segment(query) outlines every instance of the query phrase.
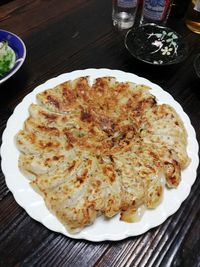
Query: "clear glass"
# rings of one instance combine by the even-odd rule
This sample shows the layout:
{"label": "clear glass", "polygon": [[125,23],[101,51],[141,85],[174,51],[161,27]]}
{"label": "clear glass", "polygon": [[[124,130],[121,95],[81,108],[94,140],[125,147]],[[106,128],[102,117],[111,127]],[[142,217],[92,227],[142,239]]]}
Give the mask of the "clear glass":
{"label": "clear glass", "polygon": [[112,3],[112,15],[113,25],[120,29],[127,29],[131,28],[134,24],[135,16],[137,8],[137,0],[113,0]]}
{"label": "clear glass", "polygon": [[188,8],[186,15],[186,26],[192,31],[196,33],[200,34],[200,0],[191,0],[191,1]]}

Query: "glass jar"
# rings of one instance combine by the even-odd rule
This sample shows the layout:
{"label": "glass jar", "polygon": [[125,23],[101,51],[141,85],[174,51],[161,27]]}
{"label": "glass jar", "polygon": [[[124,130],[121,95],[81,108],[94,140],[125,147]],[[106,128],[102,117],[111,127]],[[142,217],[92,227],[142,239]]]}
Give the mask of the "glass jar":
{"label": "glass jar", "polygon": [[196,33],[200,34],[200,0],[191,0],[186,14],[186,18],[185,22],[187,27],[192,31]]}

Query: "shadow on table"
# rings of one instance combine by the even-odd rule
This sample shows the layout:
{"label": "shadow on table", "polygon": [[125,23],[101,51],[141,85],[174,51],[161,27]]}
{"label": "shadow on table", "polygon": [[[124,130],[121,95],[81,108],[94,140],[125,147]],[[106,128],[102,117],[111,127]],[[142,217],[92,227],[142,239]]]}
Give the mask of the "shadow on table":
{"label": "shadow on table", "polygon": [[14,102],[17,99],[18,95],[22,95],[22,90],[25,90],[26,86],[27,88],[27,83],[29,79],[29,76],[26,70],[26,68],[21,68],[20,70],[7,80],[4,83],[0,84],[0,90],[1,96],[0,103],[0,107],[6,107],[8,102],[10,105],[10,99],[13,99]]}

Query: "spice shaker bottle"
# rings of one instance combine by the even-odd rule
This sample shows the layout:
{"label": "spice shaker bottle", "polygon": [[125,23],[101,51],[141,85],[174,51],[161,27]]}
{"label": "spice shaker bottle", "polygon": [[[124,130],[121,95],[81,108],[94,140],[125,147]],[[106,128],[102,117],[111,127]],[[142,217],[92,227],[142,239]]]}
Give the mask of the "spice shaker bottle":
{"label": "spice shaker bottle", "polygon": [[191,1],[188,8],[186,15],[186,26],[191,30],[196,33],[200,34],[200,0],[191,0]]}
{"label": "spice shaker bottle", "polygon": [[170,11],[172,3],[172,0],[144,0],[143,3],[142,13],[141,17],[140,24],[153,23],[160,25],[165,25],[167,21]]}
{"label": "spice shaker bottle", "polygon": [[139,0],[113,0],[112,3],[112,15],[113,25],[120,29],[128,29],[132,27],[134,23],[137,7],[137,1]]}

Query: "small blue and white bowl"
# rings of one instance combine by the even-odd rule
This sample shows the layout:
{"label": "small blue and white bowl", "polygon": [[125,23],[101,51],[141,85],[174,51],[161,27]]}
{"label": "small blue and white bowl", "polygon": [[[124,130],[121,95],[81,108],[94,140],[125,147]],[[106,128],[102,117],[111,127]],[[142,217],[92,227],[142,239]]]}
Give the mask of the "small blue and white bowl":
{"label": "small blue and white bowl", "polygon": [[7,42],[8,44],[8,45],[15,54],[15,60],[16,61],[12,62],[12,66],[10,70],[0,78],[0,84],[1,84],[8,79],[17,72],[22,65],[25,59],[26,55],[26,48],[24,42],[16,35],[8,31],[0,29],[0,43],[3,42]]}

